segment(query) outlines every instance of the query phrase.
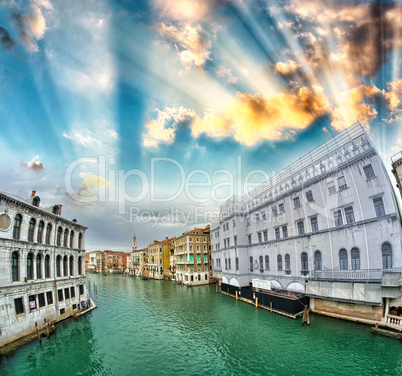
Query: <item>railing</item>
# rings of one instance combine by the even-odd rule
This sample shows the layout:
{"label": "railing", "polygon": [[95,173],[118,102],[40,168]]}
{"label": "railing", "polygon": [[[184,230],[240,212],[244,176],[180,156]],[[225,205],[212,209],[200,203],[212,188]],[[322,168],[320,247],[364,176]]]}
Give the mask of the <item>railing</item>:
{"label": "railing", "polygon": [[395,325],[400,326],[402,327],[402,318],[401,316],[397,316],[388,314],[387,317],[387,324]]}
{"label": "railing", "polygon": [[382,269],[367,269],[363,270],[345,270],[331,271],[315,270],[310,272],[311,279],[334,280],[374,280],[381,281],[382,277],[383,271]]}

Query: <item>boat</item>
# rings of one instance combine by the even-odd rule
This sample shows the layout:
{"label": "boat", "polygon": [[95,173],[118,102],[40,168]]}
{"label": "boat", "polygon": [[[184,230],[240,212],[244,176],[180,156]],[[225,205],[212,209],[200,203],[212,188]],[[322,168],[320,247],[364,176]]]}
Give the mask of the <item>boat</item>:
{"label": "boat", "polygon": [[109,274],[106,272],[101,273],[105,276],[107,276]]}

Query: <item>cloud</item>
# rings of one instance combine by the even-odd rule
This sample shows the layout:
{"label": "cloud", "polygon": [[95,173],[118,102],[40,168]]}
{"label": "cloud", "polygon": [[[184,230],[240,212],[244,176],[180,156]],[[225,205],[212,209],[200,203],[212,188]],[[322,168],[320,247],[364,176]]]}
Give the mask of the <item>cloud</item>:
{"label": "cloud", "polygon": [[38,155],[34,157],[32,161],[25,163],[22,161],[19,162],[19,163],[21,167],[25,167],[37,173],[38,173],[44,170],[44,166],[43,165],[38,159],[39,158]]}
{"label": "cloud", "polygon": [[202,118],[195,119],[192,125],[192,136],[197,137],[203,134],[213,138],[232,137],[241,144],[252,146],[264,140],[282,140],[292,138],[295,130],[306,128],[317,118],[326,114],[331,109],[321,87],[315,87],[311,88],[303,87],[301,89],[269,96],[245,94],[239,94],[223,106],[219,112],[209,112]]}
{"label": "cloud", "polygon": [[175,135],[179,125],[193,120],[196,115],[193,109],[186,109],[183,107],[165,107],[163,111],[157,109],[157,120],[152,120],[145,124],[146,131],[143,135],[143,145],[146,147],[156,147],[160,142],[169,143],[173,143],[175,139]]}
{"label": "cloud", "polygon": [[9,33],[5,28],[0,26],[0,44],[4,49],[11,50],[14,46],[15,48],[16,44],[15,40],[11,37]]}
{"label": "cloud", "polygon": [[394,155],[402,151],[402,138],[398,138],[394,146],[391,147],[391,153]]}
{"label": "cloud", "polygon": [[387,103],[387,107],[390,111],[389,118],[385,121],[391,122],[395,119],[401,119],[400,116],[402,110],[401,106],[402,102],[402,78],[393,82],[388,83],[387,92],[384,93],[384,97]]}
{"label": "cloud", "polygon": [[110,182],[106,179],[100,176],[93,175],[92,173],[80,173],[79,176],[84,179],[83,180],[77,192],[80,196],[89,197],[94,196],[99,190],[100,189],[105,189],[109,187],[110,186]]}
{"label": "cloud", "polygon": [[216,72],[218,76],[226,80],[227,82],[232,83],[237,83],[239,79],[233,75],[230,68],[222,68]]}
{"label": "cloud", "polygon": [[206,61],[210,59],[210,54],[211,42],[205,39],[203,35],[204,33],[200,25],[194,27],[190,25],[186,25],[185,27],[179,27],[172,25],[168,25],[162,22],[156,26],[156,29],[163,38],[166,38],[175,44],[181,63],[187,68],[194,66],[202,69]]}
{"label": "cloud", "polygon": [[37,52],[38,48],[37,41],[41,39],[44,34],[46,29],[46,25],[45,18],[40,7],[41,6],[48,10],[52,8],[47,1],[36,1],[31,4],[30,12],[26,14],[15,12],[12,13],[11,18],[13,19],[14,23],[20,34],[20,38],[27,49],[32,52]]}

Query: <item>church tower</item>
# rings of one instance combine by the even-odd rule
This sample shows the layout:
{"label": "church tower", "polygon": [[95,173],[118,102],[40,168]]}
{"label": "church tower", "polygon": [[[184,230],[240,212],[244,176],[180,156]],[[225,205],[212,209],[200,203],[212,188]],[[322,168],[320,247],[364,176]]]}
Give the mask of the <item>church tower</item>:
{"label": "church tower", "polygon": [[137,245],[135,233],[134,233],[132,241],[132,249],[134,253],[137,249]]}

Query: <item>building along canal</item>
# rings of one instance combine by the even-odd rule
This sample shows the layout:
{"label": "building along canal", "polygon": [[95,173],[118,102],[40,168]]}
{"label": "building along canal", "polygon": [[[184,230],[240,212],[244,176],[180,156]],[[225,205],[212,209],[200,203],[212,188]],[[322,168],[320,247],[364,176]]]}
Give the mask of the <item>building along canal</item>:
{"label": "building along canal", "polygon": [[[331,318],[313,315],[310,326],[301,326],[301,319],[293,320],[233,299],[215,291],[215,285],[189,288],[166,281],[147,280],[119,275],[88,274],[89,289],[99,308],[76,320],[69,319],[58,324],[58,329],[50,340],[34,341],[22,347],[12,356],[5,356],[0,359],[0,375],[11,375],[227,375],[402,375],[402,345],[400,341],[371,334],[369,327]],[[93,290],[94,282],[97,286],[97,294]]]}

